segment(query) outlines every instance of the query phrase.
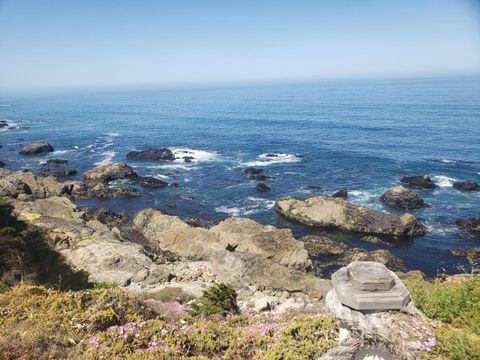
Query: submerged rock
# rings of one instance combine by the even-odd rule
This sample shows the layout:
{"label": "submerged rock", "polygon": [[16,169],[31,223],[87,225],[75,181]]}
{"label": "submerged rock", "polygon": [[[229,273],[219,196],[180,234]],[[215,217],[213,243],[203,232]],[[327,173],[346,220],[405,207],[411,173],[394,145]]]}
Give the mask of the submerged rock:
{"label": "submerged rock", "polygon": [[470,236],[480,236],[480,218],[470,218],[468,219],[461,219],[456,221],[457,226],[461,229],[460,230]]}
{"label": "submerged rock", "polygon": [[467,248],[465,249],[452,249],[451,248],[450,253],[456,256],[463,257],[472,262],[476,262],[476,261],[480,260],[480,248]]}
{"label": "submerged rock", "polygon": [[54,149],[48,142],[44,141],[37,141],[23,146],[19,154],[24,155],[32,155],[46,153],[55,151],[54,150]]}
{"label": "submerged rock", "polygon": [[401,186],[398,186],[387,190],[380,198],[383,203],[393,207],[396,207],[406,209],[417,209],[422,207],[426,204],[415,191],[407,189]]}
{"label": "submerged rock", "polygon": [[470,180],[471,181],[459,182],[453,182],[453,188],[454,188],[461,191],[480,191],[480,184]]}
{"label": "submerged rock", "polygon": [[263,173],[264,171],[263,169],[253,168],[255,167],[250,167],[244,170],[244,172],[245,174],[250,175],[258,175]]}
{"label": "submerged rock", "polygon": [[256,190],[260,192],[266,192],[270,190],[270,189],[266,184],[262,183],[258,183],[256,186]]}
{"label": "submerged rock", "polygon": [[84,177],[85,181],[91,183],[107,183],[111,181],[118,180],[136,180],[138,176],[131,166],[123,163],[115,163],[113,164],[101,165],[94,168],[85,172]]}
{"label": "submerged rock", "polygon": [[337,198],[341,198],[346,199],[348,196],[348,192],[346,188],[342,188],[331,195],[331,197]]}
{"label": "submerged rock", "polygon": [[161,148],[157,149],[151,148],[146,150],[138,151],[130,151],[127,155],[127,159],[136,160],[152,160],[171,161],[175,160],[175,156],[171,150],[167,148]]}
{"label": "submerged rock", "polygon": [[51,167],[65,165],[68,163],[68,160],[62,159],[50,159],[43,163],[42,162],[42,166],[46,166]]}
{"label": "submerged rock", "polygon": [[157,179],[153,177],[140,177],[139,180],[141,186],[152,188],[163,188],[168,186],[168,183],[164,181]]}
{"label": "submerged rock", "polygon": [[0,161],[0,168],[2,168],[6,166],[6,165],[7,164],[2,161]]}
{"label": "submerged rock", "polygon": [[400,181],[406,184],[411,187],[423,189],[432,189],[437,187],[437,185],[432,181],[430,177],[426,176],[405,176],[407,177],[403,177]]}
{"label": "submerged rock", "polygon": [[281,214],[292,220],[298,221],[303,224],[317,227],[334,228],[342,230],[373,234],[380,234],[396,236],[416,236],[425,234],[425,228],[412,214],[405,214],[401,215],[384,213],[367,208],[359,205],[355,205],[341,198],[334,198],[326,196],[318,196],[300,200],[289,198],[280,199],[276,202],[275,209]]}

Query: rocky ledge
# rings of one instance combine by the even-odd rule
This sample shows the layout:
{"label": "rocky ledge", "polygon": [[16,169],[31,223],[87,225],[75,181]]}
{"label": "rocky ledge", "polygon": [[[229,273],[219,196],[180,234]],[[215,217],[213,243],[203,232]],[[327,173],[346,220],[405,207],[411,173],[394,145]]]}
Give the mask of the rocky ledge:
{"label": "rocky ledge", "polygon": [[325,196],[316,196],[301,200],[290,198],[281,199],[276,202],[275,209],[281,214],[290,219],[310,226],[330,228],[370,234],[381,234],[402,237],[408,237],[422,235],[425,233],[425,228],[413,215],[405,213],[401,215],[384,213],[377,211],[358,205],[353,204],[344,199]]}
{"label": "rocky ledge", "polygon": [[19,154],[24,155],[33,155],[46,153],[55,151],[54,150],[54,149],[48,142],[44,141],[37,141],[23,146]]}
{"label": "rocky ledge", "polygon": [[425,203],[415,191],[405,188],[401,186],[398,186],[387,190],[380,198],[383,203],[393,207],[396,207],[404,209],[417,209],[425,206]]}

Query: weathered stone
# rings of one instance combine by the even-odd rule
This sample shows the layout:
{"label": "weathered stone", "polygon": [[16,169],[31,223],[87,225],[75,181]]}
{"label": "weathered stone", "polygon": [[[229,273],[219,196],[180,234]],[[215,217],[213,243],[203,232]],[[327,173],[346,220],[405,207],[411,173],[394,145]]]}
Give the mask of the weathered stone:
{"label": "weathered stone", "polygon": [[459,228],[463,234],[473,237],[480,236],[480,218],[470,218],[468,219],[461,219],[456,221],[456,223]]}
{"label": "weathered stone", "polygon": [[256,190],[260,192],[266,192],[270,190],[270,189],[266,184],[262,183],[258,183],[256,186]]}
{"label": "weathered stone", "polygon": [[138,176],[131,166],[123,163],[116,163],[114,164],[101,165],[89,170],[84,173],[84,178],[86,182],[95,183],[107,183],[111,181],[118,180],[136,180]]}
{"label": "weathered stone", "polygon": [[465,249],[451,249],[450,252],[451,253],[456,256],[463,257],[472,262],[476,262],[476,261],[480,260],[480,248],[467,248]]}
{"label": "weathered stone", "polygon": [[348,192],[346,188],[342,188],[331,195],[331,197],[340,198],[346,199],[348,196]]}
{"label": "weathered stone", "polygon": [[44,141],[37,141],[23,146],[19,154],[24,155],[33,155],[51,152],[55,151],[54,150],[54,149],[48,142]]}
{"label": "weathered stone", "polygon": [[168,183],[164,181],[157,179],[153,177],[140,177],[139,181],[141,186],[152,188],[163,188],[168,186]]}
{"label": "weathered stone", "polygon": [[480,184],[470,180],[471,181],[459,182],[453,182],[453,188],[454,188],[461,191],[480,191]]}
{"label": "weathered stone", "polygon": [[374,262],[353,262],[346,267],[343,267],[332,275],[332,284],[335,291],[341,302],[345,305],[357,310],[373,310],[377,311],[392,310],[399,310],[405,307],[410,300],[410,295],[407,289],[395,274],[387,269],[384,265]]}
{"label": "weathered stone", "polygon": [[138,151],[132,151],[127,154],[127,159],[138,160],[152,160],[171,161],[175,160],[175,156],[171,150],[167,148],[163,148],[155,149],[151,148],[146,150]]}
{"label": "weathered stone", "polygon": [[432,189],[437,187],[437,185],[432,181],[430,177],[426,176],[405,176],[407,177],[403,177],[400,181],[406,184],[411,187],[415,188],[426,189]]}
{"label": "weathered stone", "polygon": [[426,204],[424,202],[416,192],[412,190],[403,188],[402,186],[398,186],[387,190],[380,198],[383,203],[393,207],[396,207],[406,209],[417,209],[422,207]]}
{"label": "weathered stone", "polygon": [[281,199],[276,202],[275,209],[281,214],[288,218],[299,222],[306,225],[329,228],[373,234],[381,234],[397,236],[416,236],[425,234],[425,229],[423,225],[417,221],[413,215],[409,214],[397,215],[399,214],[388,214],[373,210],[359,205],[355,205],[343,199],[324,196],[316,196],[301,200],[290,198]]}

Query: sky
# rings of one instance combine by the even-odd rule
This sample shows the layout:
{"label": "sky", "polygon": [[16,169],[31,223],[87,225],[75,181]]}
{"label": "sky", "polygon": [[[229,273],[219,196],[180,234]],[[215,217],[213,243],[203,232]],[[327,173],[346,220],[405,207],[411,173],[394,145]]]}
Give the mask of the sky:
{"label": "sky", "polygon": [[370,0],[255,0],[136,0],[0,0],[0,90],[90,87],[136,85],[204,84],[280,81],[296,81],[338,78],[433,75],[480,74],[480,0],[404,0],[400,1]]}

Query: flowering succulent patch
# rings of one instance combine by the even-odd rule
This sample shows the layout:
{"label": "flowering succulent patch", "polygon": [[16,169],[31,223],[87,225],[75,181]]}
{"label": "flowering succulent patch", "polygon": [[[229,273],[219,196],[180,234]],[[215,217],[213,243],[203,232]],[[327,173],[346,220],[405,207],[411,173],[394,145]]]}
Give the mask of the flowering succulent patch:
{"label": "flowering succulent patch", "polygon": [[433,332],[436,327],[440,326],[440,323],[431,321],[431,322],[425,323],[415,327],[415,332],[414,334],[416,338],[415,346],[417,350],[421,351],[430,352],[437,346],[437,339]]}

